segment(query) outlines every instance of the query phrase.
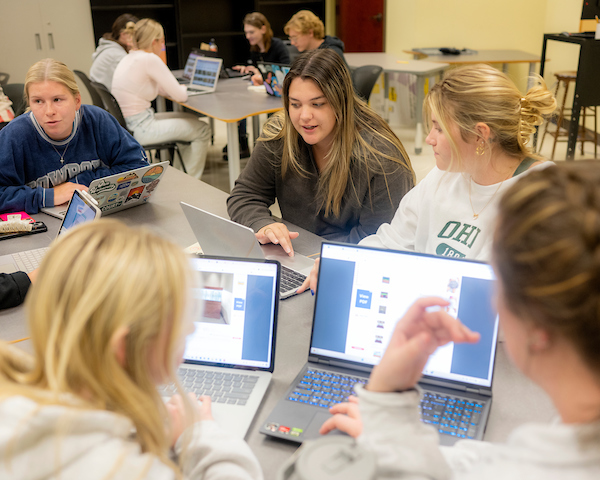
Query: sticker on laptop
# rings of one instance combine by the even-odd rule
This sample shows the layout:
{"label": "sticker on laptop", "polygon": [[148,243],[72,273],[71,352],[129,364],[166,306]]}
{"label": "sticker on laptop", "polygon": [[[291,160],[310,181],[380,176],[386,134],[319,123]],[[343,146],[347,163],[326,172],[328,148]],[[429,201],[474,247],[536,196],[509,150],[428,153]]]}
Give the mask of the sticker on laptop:
{"label": "sticker on laptop", "polygon": [[101,179],[98,184],[93,187],[89,190],[89,193],[93,195],[108,192],[113,190],[117,187],[114,184],[104,179]]}
{"label": "sticker on laptop", "polygon": [[146,191],[150,193],[152,193],[160,181],[161,180],[157,179],[153,181],[146,186]]}
{"label": "sticker on laptop", "polygon": [[137,174],[133,172],[132,172],[127,175],[124,176],[117,179],[117,183],[118,183],[135,180],[135,179],[139,178]]}
{"label": "sticker on laptop", "polygon": [[147,171],[143,176],[141,180],[142,180],[143,183],[150,183],[158,179],[162,173],[164,169],[162,166],[155,166]]}
{"label": "sticker on laptop", "polygon": [[137,187],[130,190],[126,200],[125,199],[125,203],[135,200],[139,200],[144,189],[144,186],[140,186],[142,187]]}

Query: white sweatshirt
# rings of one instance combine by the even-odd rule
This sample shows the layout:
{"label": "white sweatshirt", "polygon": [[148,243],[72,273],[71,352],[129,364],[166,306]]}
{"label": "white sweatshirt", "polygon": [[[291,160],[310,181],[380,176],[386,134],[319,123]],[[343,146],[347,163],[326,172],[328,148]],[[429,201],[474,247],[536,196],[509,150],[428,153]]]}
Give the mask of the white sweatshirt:
{"label": "white sweatshirt", "polygon": [[559,422],[552,424],[526,424],[516,429],[505,444],[500,445],[470,440],[461,440],[452,447],[439,447],[436,430],[420,422],[418,410],[419,392],[415,391],[400,393],[376,393],[365,390],[359,386],[357,390],[361,415],[363,422],[363,433],[358,439],[362,446],[374,452],[377,457],[377,479],[392,479],[529,480],[596,480],[600,478],[600,421],[584,425],[570,425]]}
{"label": "white sweatshirt", "polygon": [[[14,396],[0,401],[0,479],[38,480],[59,478],[63,480],[85,480],[175,479],[174,471],[153,455],[141,452],[140,446],[132,437],[133,423],[125,417],[108,411],[81,410],[64,406],[40,405],[32,400],[21,396]],[[182,468],[186,479],[263,479],[262,472],[257,460],[244,441],[231,436],[219,428],[214,421],[204,421],[193,425],[193,437]],[[175,453],[180,456],[182,448],[181,438],[175,446]]]}
{"label": "white sweatshirt", "polygon": [[[497,205],[503,193],[516,182],[519,176],[509,178],[502,183],[485,186],[473,183],[468,175],[461,173],[446,172],[434,167],[425,178],[404,196],[391,223],[382,224],[374,235],[365,238],[358,244],[369,246],[400,250],[409,250],[424,253],[489,261],[491,256],[491,243],[497,211]],[[537,166],[531,167],[528,171],[545,167],[553,163],[545,162]]]}
{"label": "white sweatshirt", "polygon": [[125,118],[138,114],[150,108],[152,102],[158,95],[167,96],[177,102],[184,102],[187,98],[187,90],[185,85],[180,85],[169,69],[156,54],[140,50],[133,50],[120,61],[115,70],[112,81],[112,93],[118,102]]}

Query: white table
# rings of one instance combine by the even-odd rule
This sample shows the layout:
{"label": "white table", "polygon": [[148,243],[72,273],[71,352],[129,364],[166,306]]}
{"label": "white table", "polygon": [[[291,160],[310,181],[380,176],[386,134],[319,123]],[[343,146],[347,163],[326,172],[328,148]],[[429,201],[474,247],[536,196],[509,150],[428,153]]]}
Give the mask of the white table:
{"label": "white table", "polygon": [[[369,65],[377,65],[382,67],[385,75],[385,99],[389,98],[389,89],[388,73],[405,73],[415,75],[417,80],[416,97],[416,120],[417,122],[415,140],[415,153],[419,155],[422,151],[423,141],[423,128],[422,107],[425,95],[425,79],[442,73],[449,65],[445,63],[439,63],[420,60],[412,60],[406,61],[393,54],[387,53],[345,53],[344,55],[349,67],[354,68]],[[387,114],[387,108],[384,113],[384,118]]]}

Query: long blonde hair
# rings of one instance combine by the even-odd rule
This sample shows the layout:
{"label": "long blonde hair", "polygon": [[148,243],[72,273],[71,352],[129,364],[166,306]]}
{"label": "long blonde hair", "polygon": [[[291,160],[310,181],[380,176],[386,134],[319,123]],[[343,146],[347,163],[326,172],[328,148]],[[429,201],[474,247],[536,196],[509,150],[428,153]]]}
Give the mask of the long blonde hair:
{"label": "long blonde hair", "polygon": [[[37,280],[28,295],[26,307],[34,354],[31,363],[15,358],[5,344],[0,344],[0,399],[15,395],[23,395],[41,404],[66,405],[80,409],[84,417],[86,409],[108,410],[129,418],[134,424],[138,441],[143,451],[154,454],[180,474],[168,457],[170,443],[166,434],[166,408],[156,388],[156,372],[149,372],[148,364],[151,354],[161,368],[160,376],[163,381],[176,381],[176,358],[181,336],[182,322],[192,278],[187,260],[180,248],[142,228],[130,228],[115,220],[101,220],[79,227],[59,238],[43,260]],[[114,352],[113,338],[121,329],[128,329],[125,344],[125,366],[120,364]],[[162,352],[156,348],[159,337],[167,347]]]}
{"label": "long blonde hair", "polygon": [[64,63],[51,58],[47,58],[37,62],[29,68],[25,78],[24,89],[24,98],[25,102],[29,107],[29,89],[31,84],[48,81],[56,82],[65,86],[74,97],[78,96],[80,93],[74,74]]}
{"label": "long blonde hair", "polygon": [[[294,127],[289,114],[289,91],[292,81],[297,78],[312,80],[324,94],[335,115],[336,120],[331,148],[327,155],[328,161],[319,177],[318,194],[326,215],[339,215],[343,198],[348,184],[352,184],[351,165],[357,161],[368,174],[370,170],[377,170],[384,174],[387,173],[380,161],[380,156],[398,164],[398,168],[407,169],[414,176],[408,155],[402,144],[387,124],[362,100],[355,93],[349,72],[342,58],[332,49],[317,49],[303,53],[297,57],[284,80],[282,92],[284,107],[284,114],[275,115],[265,126],[261,140],[266,142],[283,138],[284,144],[281,165],[282,177],[290,173],[304,176],[308,174],[297,161],[300,156],[299,134]],[[380,151],[382,147],[387,147],[387,151],[394,151],[397,156]],[[362,137],[366,132],[367,138]]]}
{"label": "long blonde hair", "polygon": [[462,167],[456,139],[452,138],[450,126],[454,124],[458,127],[462,140],[468,141],[470,137],[477,134],[475,128],[478,123],[485,123],[492,130],[488,143],[483,145],[488,153],[497,147],[510,156],[521,160],[526,157],[541,158],[534,154],[528,143],[537,126],[543,122],[543,116],[551,114],[556,108],[556,100],[546,87],[543,79],[537,75],[535,84],[523,97],[513,82],[503,73],[488,65],[477,64],[456,68],[449,71],[442,80],[431,88],[423,104],[424,116],[430,128],[432,114],[448,139],[452,150],[452,162],[457,161]]}

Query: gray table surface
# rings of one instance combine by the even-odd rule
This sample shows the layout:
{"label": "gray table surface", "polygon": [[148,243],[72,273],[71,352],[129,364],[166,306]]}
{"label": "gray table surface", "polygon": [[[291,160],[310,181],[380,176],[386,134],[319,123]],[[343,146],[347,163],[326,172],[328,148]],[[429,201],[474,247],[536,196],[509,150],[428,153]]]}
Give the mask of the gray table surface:
{"label": "gray table surface", "polygon": [[[276,367],[270,387],[247,436],[247,441],[260,461],[266,479],[274,479],[278,468],[297,448],[294,444],[268,438],[258,433],[257,429],[261,425],[305,362],[308,354],[314,299],[309,292],[283,301],[280,305],[276,352]],[[110,216],[124,221],[131,225],[146,225],[183,247],[193,244],[196,240],[181,210],[179,202],[183,201],[226,217],[226,193],[200,181],[192,178],[173,168],[168,168],[164,178],[149,204],[118,212]],[[502,344],[499,344],[493,390],[494,398],[486,435],[487,441],[502,442],[515,427],[527,421],[550,421],[556,412],[543,392],[516,370],[508,360]],[[0,242],[0,254],[47,246],[56,235],[60,222],[44,214],[36,214],[34,218],[45,221],[49,232]],[[0,312],[0,337],[7,340],[19,339],[28,336],[23,306]],[[301,235],[293,242],[297,251],[306,255],[317,253],[320,247],[320,238],[300,228]],[[26,350],[30,350],[29,340],[17,344]]]}

